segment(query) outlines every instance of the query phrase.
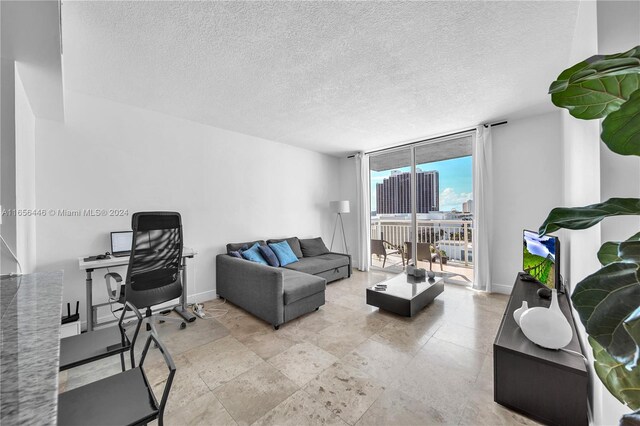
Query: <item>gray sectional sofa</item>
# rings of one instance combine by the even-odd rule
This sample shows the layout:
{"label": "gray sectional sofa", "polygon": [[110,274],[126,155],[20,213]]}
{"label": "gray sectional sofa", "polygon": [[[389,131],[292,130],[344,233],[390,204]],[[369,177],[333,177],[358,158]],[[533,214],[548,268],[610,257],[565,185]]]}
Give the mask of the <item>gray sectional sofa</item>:
{"label": "gray sectional sofa", "polygon": [[[284,323],[317,309],[325,303],[325,291],[326,283],[351,276],[351,256],[346,254],[329,252],[318,254],[316,250],[303,250],[305,243],[313,240],[303,240],[293,237],[286,239],[299,261],[280,267],[273,267],[234,257],[228,254],[246,245],[250,247],[256,243],[262,245],[283,240],[274,240],[227,244],[227,254],[221,254],[216,256],[216,291],[219,296],[225,299],[273,325],[276,330]],[[311,243],[306,247],[312,247]]]}

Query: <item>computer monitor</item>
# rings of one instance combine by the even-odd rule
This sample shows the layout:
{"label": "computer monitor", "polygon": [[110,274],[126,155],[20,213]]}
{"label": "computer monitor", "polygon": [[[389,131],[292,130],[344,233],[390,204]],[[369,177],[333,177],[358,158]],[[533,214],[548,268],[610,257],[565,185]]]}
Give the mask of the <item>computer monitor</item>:
{"label": "computer monitor", "polygon": [[556,237],[551,235],[539,236],[536,231],[523,230],[523,271],[528,274],[536,280],[551,289],[556,289],[561,292],[560,265],[560,240]]}
{"label": "computer monitor", "polygon": [[131,252],[133,236],[133,231],[120,231],[116,232],[111,232],[111,252],[115,257],[119,254],[127,254],[127,255]]}

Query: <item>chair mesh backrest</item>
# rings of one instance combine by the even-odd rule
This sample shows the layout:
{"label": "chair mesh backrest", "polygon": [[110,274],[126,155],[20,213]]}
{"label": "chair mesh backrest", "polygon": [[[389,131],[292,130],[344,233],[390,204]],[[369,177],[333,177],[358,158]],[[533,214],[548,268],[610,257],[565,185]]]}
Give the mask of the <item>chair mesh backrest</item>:
{"label": "chair mesh backrest", "polygon": [[183,245],[181,219],[180,213],[175,212],[140,212],[134,214],[132,219],[133,241],[126,281],[133,291],[142,291],[165,286],[175,282],[180,278],[180,269]]}

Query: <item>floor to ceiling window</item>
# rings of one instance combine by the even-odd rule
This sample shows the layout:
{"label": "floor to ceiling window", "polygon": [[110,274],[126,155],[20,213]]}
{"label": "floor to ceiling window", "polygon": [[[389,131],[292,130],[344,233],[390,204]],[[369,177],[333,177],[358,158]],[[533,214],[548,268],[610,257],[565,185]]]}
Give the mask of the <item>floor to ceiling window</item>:
{"label": "floor to ceiling window", "polygon": [[412,264],[434,271],[450,280],[468,284],[473,281],[473,190],[471,149],[474,135],[469,133],[460,135],[421,142],[399,148],[370,154],[371,246],[371,267],[400,272],[406,264]]}

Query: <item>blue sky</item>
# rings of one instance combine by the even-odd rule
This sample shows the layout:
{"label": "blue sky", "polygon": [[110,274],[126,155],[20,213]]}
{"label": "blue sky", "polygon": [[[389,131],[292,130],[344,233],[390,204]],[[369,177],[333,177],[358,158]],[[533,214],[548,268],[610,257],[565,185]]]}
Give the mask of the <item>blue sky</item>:
{"label": "blue sky", "polygon": [[[440,186],[440,211],[449,211],[455,208],[460,211],[462,208],[462,203],[472,198],[472,157],[468,156],[454,159],[422,164],[416,166],[423,171],[437,170],[439,172]],[[376,184],[382,182],[384,178],[391,174],[391,170],[387,171],[372,171],[370,176],[371,182],[371,197],[372,211],[376,210]],[[404,172],[410,172],[410,167],[395,169]]]}

